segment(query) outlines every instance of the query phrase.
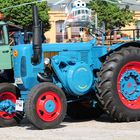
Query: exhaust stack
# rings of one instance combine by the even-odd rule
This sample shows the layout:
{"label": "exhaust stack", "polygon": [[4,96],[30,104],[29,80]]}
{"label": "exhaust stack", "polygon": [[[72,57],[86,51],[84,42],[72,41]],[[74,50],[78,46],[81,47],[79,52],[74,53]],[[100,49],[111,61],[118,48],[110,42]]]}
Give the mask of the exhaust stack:
{"label": "exhaust stack", "polygon": [[33,55],[31,59],[33,65],[36,65],[40,63],[42,55],[42,44],[41,33],[41,29],[39,21],[38,13],[38,9],[37,6],[33,5],[32,9],[33,13]]}

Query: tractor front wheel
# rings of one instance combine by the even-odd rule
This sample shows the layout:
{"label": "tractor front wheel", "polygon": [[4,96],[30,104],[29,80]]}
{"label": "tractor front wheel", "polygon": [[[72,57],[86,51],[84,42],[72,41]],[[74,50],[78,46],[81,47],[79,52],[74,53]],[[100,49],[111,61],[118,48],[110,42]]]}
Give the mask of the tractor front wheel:
{"label": "tractor front wheel", "polygon": [[64,92],[59,88],[55,85],[51,83],[41,83],[33,88],[30,93],[29,93],[25,103],[25,112],[30,122],[39,129],[42,129],[53,128],[59,125],[63,120],[65,116],[67,108],[66,98]]}
{"label": "tractor front wheel", "polygon": [[102,68],[99,74],[99,82],[97,86],[98,91],[99,91],[97,95],[98,98],[102,104],[105,111],[116,120],[119,121],[135,121],[140,120],[140,48],[132,47],[127,47],[129,48],[124,48],[109,55],[104,63]]}

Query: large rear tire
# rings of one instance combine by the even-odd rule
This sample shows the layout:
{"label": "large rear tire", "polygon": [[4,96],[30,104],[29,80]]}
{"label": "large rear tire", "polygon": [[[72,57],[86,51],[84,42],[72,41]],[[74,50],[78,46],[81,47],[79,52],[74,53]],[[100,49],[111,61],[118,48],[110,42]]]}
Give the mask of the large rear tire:
{"label": "large rear tire", "polygon": [[[0,102],[8,100],[14,103],[16,103],[16,98],[17,100],[20,96],[19,91],[14,85],[6,83],[2,83],[1,85],[0,83]],[[13,126],[17,125],[21,121],[23,117],[23,113],[22,112],[18,112],[18,111],[11,114],[10,114],[5,111],[0,111],[0,126],[4,127]]]}
{"label": "large rear tire", "polygon": [[65,117],[66,112],[67,108],[66,98],[64,92],[59,88],[55,85],[51,83],[41,83],[33,88],[28,95],[28,96],[25,103],[25,112],[27,116],[27,117],[32,124],[39,129],[46,129],[53,128],[57,126],[62,122]]}
{"label": "large rear tire", "polygon": [[97,96],[100,101],[102,104],[105,111],[116,120],[119,121],[135,121],[140,120],[140,48],[132,47],[127,47],[129,48],[124,48],[120,50],[115,52],[108,56],[102,67],[98,77],[99,81],[97,86],[98,92]]}

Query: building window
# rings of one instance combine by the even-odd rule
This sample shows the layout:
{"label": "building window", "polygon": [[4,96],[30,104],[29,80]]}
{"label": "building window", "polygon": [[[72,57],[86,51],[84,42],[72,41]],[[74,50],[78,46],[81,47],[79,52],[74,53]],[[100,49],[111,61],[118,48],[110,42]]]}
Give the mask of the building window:
{"label": "building window", "polygon": [[140,29],[140,20],[137,20],[136,23],[136,28],[139,29]]}
{"label": "building window", "polygon": [[67,38],[67,32],[64,32],[63,34],[64,26],[64,21],[62,20],[58,21],[56,23],[56,42],[63,42],[63,39]]}
{"label": "building window", "polygon": [[137,29],[136,33],[136,37],[139,38],[140,38],[140,20],[137,20],[136,23],[136,29]]}
{"label": "building window", "polygon": [[64,21],[57,21],[56,24],[56,31],[57,33],[61,33],[63,29]]}
{"label": "building window", "polygon": [[80,27],[72,27],[72,31],[71,29],[72,33],[72,38],[79,37],[79,35]]}

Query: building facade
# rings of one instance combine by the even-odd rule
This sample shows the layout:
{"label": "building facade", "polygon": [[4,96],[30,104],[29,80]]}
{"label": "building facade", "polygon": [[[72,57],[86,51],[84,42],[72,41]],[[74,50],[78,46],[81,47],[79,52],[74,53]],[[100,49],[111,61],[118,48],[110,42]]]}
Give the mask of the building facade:
{"label": "building facade", "polygon": [[[66,16],[63,4],[61,5],[59,5],[56,7],[51,8],[51,11],[49,13],[50,18],[51,28],[48,32],[45,33],[45,36],[50,43],[62,42],[66,42],[71,39],[78,38],[80,35],[80,31],[79,27],[75,27],[66,29],[64,33],[63,29],[63,25],[66,18]],[[134,16],[135,22],[125,26],[122,30],[127,30],[121,33],[125,34],[127,36],[132,37],[134,36],[140,38],[140,31],[138,30],[134,31],[128,31],[131,29],[140,29],[140,14],[139,7],[134,6],[136,7],[130,6],[131,10],[135,11],[135,15]],[[88,0],[87,1],[88,3]]]}
{"label": "building facade", "polygon": [[[130,37],[140,38],[140,11],[135,11],[134,18],[135,19],[134,23],[129,23],[131,24],[127,25],[123,28],[121,29],[123,30],[127,30],[123,32],[125,34]],[[133,32],[132,30],[133,28]]]}
{"label": "building facade", "polygon": [[66,18],[66,15],[64,11],[50,11],[49,14],[50,19],[51,29],[44,34],[47,40],[49,40],[49,43],[53,43],[66,42],[72,40],[70,41],[74,41],[74,39],[78,40],[76,39],[80,38],[80,27],[72,27],[66,28],[64,31],[64,22]]}
{"label": "building facade", "polygon": [[48,41],[49,39],[49,43],[61,42],[62,40],[62,34],[63,36],[62,32],[63,24],[65,20],[66,16],[64,11],[50,11],[49,13],[51,28],[47,33],[46,31],[45,36]]}

